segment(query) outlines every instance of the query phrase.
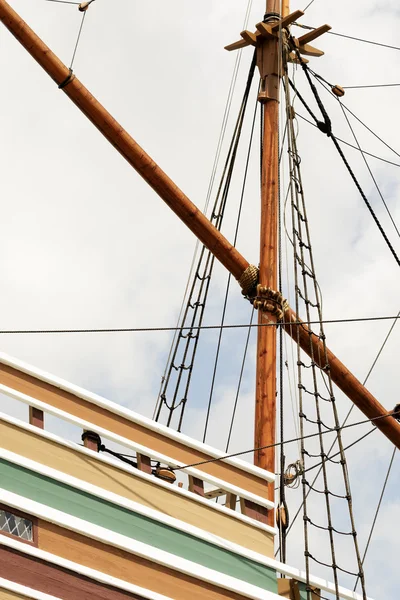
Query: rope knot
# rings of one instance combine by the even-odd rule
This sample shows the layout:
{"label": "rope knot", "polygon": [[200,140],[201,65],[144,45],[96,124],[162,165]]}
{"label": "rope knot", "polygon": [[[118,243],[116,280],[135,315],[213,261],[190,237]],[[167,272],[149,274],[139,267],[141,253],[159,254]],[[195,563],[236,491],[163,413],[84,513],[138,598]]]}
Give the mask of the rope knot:
{"label": "rope knot", "polygon": [[280,292],[272,290],[271,288],[259,285],[257,287],[257,294],[253,301],[254,308],[263,312],[267,312],[276,317],[277,321],[282,321],[285,313],[288,308],[288,304],[286,300]]}
{"label": "rope knot", "polygon": [[331,123],[326,121],[318,121],[317,124],[318,129],[329,137],[331,137],[332,133],[332,130]]}

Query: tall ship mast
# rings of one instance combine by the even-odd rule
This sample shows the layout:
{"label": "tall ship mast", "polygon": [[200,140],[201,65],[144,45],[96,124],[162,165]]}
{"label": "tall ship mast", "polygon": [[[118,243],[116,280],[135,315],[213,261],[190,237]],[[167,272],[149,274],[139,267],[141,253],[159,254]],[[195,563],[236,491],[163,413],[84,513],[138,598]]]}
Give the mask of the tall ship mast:
{"label": "tall ship mast", "polygon": [[[225,43],[225,50],[236,55],[232,92],[240,62],[249,61],[243,95],[216,193],[212,199],[218,164],[216,160],[204,210],[198,207],[80,80],[75,62],[85,22],[100,2],[52,2],[74,6],[81,18],[71,63],[65,64],[6,0],[0,0],[0,21],[56,85],[55,90],[74,103],[64,110],[79,110],[113,147],[110,160],[123,158],[198,240],[177,326],[153,328],[173,337],[151,418],[115,402],[11,356],[0,353],[0,391],[2,395],[0,458],[0,598],[49,600],[122,599],[170,600],[211,599],[367,600],[370,596],[366,559],[400,441],[400,402],[368,386],[368,379],[387,344],[400,315],[393,312],[353,320],[385,326],[385,334],[367,377],[362,382],[331,349],[322,287],[314,248],[299,122],[306,119],[328,146],[330,165],[351,183],[374,229],[374,247],[384,248],[397,282],[399,262],[396,214],[384,197],[350,122],[343,98],[346,89],[323,75],[321,46],[332,28],[328,24],[312,27],[303,23],[306,10],[293,9],[288,0],[267,0],[259,20]],[[374,512],[371,529],[359,532],[356,508],[364,502],[352,484],[347,452],[378,439],[390,450],[390,462],[371,502]],[[220,435],[213,446],[207,441],[214,421],[213,403],[219,371],[239,356],[236,394],[226,444]],[[237,242],[248,176],[256,161],[260,188],[259,255],[251,260]],[[366,162],[393,228],[389,229],[357,174],[331,116],[332,101],[343,111],[354,137],[352,148]],[[241,439],[237,412],[250,345],[255,350],[254,433],[250,446]],[[144,332],[147,328],[5,329],[3,335],[77,335]],[[228,274],[221,321],[216,325],[206,319],[216,269]],[[208,397],[204,430],[186,435],[187,411],[199,392]],[[233,236],[225,233],[239,160],[246,159]],[[247,310],[248,323],[227,323],[229,294],[236,294]],[[155,315],[162,311],[169,291],[154,283],[154,295],[146,299]],[[236,336],[223,358],[222,337],[228,331],[245,334],[243,359]],[[63,183],[74,197],[83,193],[75,177],[68,173]],[[138,272],[146,277],[146,242],[136,257]],[[206,387],[203,362],[212,355],[211,387]],[[145,347],[138,371],[144,371],[153,359]],[[259,160],[254,158],[255,124],[259,123]],[[165,255],[174,232],[161,231]],[[216,337],[216,354],[204,340],[210,330]],[[342,407],[344,396],[352,403],[347,416]],[[243,154],[243,138],[249,133],[248,153]],[[373,154],[373,158],[400,167],[397,163]],[[349,289],[348,302],[357,309],[357,304]],[[222,136],[215,159],[221,156]],[[234,427],[239,433],[232,448]],[[224,118],[221,136],[229,124]],[[226,117],[233,99],[228,98]]]}

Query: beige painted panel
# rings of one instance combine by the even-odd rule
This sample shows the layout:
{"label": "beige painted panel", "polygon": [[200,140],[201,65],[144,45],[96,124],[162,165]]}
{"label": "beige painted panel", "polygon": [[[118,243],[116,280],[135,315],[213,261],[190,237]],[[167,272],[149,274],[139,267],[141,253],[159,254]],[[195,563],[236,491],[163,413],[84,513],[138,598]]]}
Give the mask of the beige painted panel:
{"label": "beige painted panel", "polygon": [[66,559],[142,587],[178,600],[245,600],[242,595],[222,589],[147,560],[121,550],[87,538],[83,536],[64,529],[45,521],[39,520],[39,548]]}
{"label": "beige painted panel", "polygon": [[266,556],[273,557],[273,538],[271,534],[222,513],[173,491],[161,487],[155,482],[146,481],[135,476],[134,469],[132,475],[97,460],[96,455],[92,458],[48,440],[4,421],[0,420],[0,446],[15,453],[109,491],[197,527]]}
{"label": "beige painted panel", "polygon": [[[171,439],[162,433],[152,431],[139,424],[133,422],[122,416],[100,407],[55,386],[44,382],[30,375],[21,372],[13,368],[0,363],[0,383],[11,388],[66,412],[151,449],[156,452],[188,465],[213,458],[205,453],[187,446],[182,442]],[[198,466],[197,469],[261,497],[267,498],[268,483],[263,479],[222,461],[217,461]]]}
{"label": "beige painted panel", "polygon": [[28,597],[13,592],[7,591],[9,590],[0,589],[0,600],[27,600]]}

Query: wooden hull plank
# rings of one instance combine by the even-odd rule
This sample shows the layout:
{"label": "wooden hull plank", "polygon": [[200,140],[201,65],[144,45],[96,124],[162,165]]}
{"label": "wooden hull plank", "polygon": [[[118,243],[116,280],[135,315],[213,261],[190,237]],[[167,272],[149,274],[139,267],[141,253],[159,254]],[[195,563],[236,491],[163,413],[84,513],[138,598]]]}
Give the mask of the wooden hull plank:
{"label": "wooden hull plank", "polygon": [[0,434],[1,446],[5,449],[70,475],[148,507],[159,511],[254,551],[273,558],[273,535],[269,533],[217,510],[210,506],[206,506],[180,494],[175,488],[167,489],[140,477],[136,477],[135,470],[131,474],[98,460],[97,456],[90,457],[46,439],[41,436],[0,420]]}
{"label": "wooden hull plank", "polygon": [[39,548],[69,560],[103,572],[115,577],[142,587],[151,587],[152,591],[163,594],[176,600],[225,600],[243,600],[243,596],[189,576],[116,548],[111,547],[94,540],[89,541],[84,536],[64,529],[51,523],[39,520],[40,535]]}
{"label": "wooden hull plank", "polygon": [[0,464],[0,479],[2,488],[11,492],[92,524],[102,527],[112,532],[180,557],[207,568],[270,591],[275,591],[274,585],[276,585],[275,575],[271,569],[257,562],[221,548],[210,543],[148,518],[82,491],[1,459]]}
{"label": "wooden hull plank", "polygon": [[[213,458],[204,452],[188,446],[159,432],[149,430],[142,425],[86,400],[7,365],[0,364],[0,383],[77,417],[85,420],[153,450],[188,465]],[[197,469],[234,485],[262,497],[266,497],[267,482],[254,474],[246,472],[235,466],[222,461],[216,461],[197,467]]]}

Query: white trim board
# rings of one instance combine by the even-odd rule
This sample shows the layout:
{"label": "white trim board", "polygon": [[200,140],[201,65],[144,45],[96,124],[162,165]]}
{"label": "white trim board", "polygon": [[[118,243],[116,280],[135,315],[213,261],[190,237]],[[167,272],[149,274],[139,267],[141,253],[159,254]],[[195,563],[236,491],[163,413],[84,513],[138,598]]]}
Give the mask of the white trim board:
{"label": "white trim board", "polygon": [[[89,483],[31,460],[4,449],[0,448],[0,458],[75,488],[119,506],[127,509],[156,521],[167,525],[174,529],[181,531],[223,549],[242,556],[250,558],[247,552],[253,552],[238,544],[177,519],[161,512]],[[254,552],[253,560],[260,562],[263,555]]]}
{"label": "white trim board", "polygon": [[108,439],[142,454],[173,467],[182,467],[182,471],[193,476],[225,490],[239,497],[244,498],[269,509],[274,509],[275,505],[272,501],[252,493],[206,473],[195,468],[187,467],[182,463],[162,454],[157,453],[151,449],[136,443],[121,436],[87,421],[69,414],[66,412],[6,386],[0,383],[0,393],[17,400],[29,406],[32,406],[72,424],[76,425],[84,430],[91,430]]}
{"label": "white trim board", "polygon": [[[62,512],[22,497],[16,494],[0,489],[0,502],[38,517],[85,536],[93,538],[121,549],[143,557],[173,569],[178,570],[198,578],[202,579],[202,576],[180,568],[179,560],[188,565],[194,565],[194,563],[155,549],[143,543],[134,541],[119,534],[115,534],[99,526],[93,525],[75,517],[71,517]],[[254,552],[243,548],[245,557],[271,568],[277,572],[305,583],[308,579],[305,572]],[[309,580],[311,585],[328,592],[335,593],[335,588],[334,584],[324,579],[311,575]],[[339,585],[340,597],[344,600],[363,600],[360,595]],[[154,551],[163,556],[161,561],[154,555]],[[262,600],[263,597],[255,596],[253,600]],[[217,585],[221,585],[213,581],[203,579]],[[231,588],[222,584],[221,587]],[[249,598],[253,598],[250,594]]]}
{"label": "white trim board", "polygon": [[144,479],[153,485],[161,487],[180,496],[182,496],[188,499],[229,517],[276,536],[277,530],[273,527],[259,522],[239,512],[235,511],[192,492],[184,488],[180,488],[144,472],[138,469],[134,469],[104,454],[95,452],[85,447],[70,441],[64,439],[57,435],[15,418],[0,412],[0,421],[11,424],[14,426],[36,435],[36,436],[58,444],[75,452],[89,457],[94,460],[112,467],[116,469],[127,473],[134,478]]}
{"label": "white trim board", "polygon": [[[54,509],[5,490],[0,490],[0,502],[42,519],[89,538],[125,551],[189,576],[208,583],[243,595],[252,600],[272,600],[280,597],[259,587],[177,556],[117,533]],[[10,538],[0,534],[0,545],[6,540],[6,545]],[[31,550],[35,548],[26,544],[21,544]]]}
{"label": "white trim board", "polygon": [[19,594],[31,599],[36,600],[60,600],[59,598],[27,587],[5,579],[0,577],[0,590],[2,589]]}
{"label": "white trim board", "polygon": [[[13,539],[0,536],[0,544],[36,558],[40,559],[78,574],[89,578],[99,583],[123,590],[134,594],[138,594],[149,600],[173,600],[172,598],[165,596],[126,582],[122,580],[109,576],[98,571],[59,557],[50,553],[46,552]],[[6,580],[0,579],[0,587],[19,593],[24,594],[29,598],[36,600],[60,600],[58,598],[45,594]]]}
{"label": "white trim board", "polygon": [[[175,431],[108,400],[100,396],[45,372],[25,363],[0,352],[0,363],[9,366],[49,384],[53,385],[93,404],[106,409],[131,421],[141,425],[145,428],[161,434],[182,444],[207,454],[214,458],[224,458],[225,454],[217,449],[197,441],[185,435]],[[250,473],[264,480],[271,482],[275,482],[275,474],[269,472],[237,458],[225,458],[224,461],[248,473]]]}

